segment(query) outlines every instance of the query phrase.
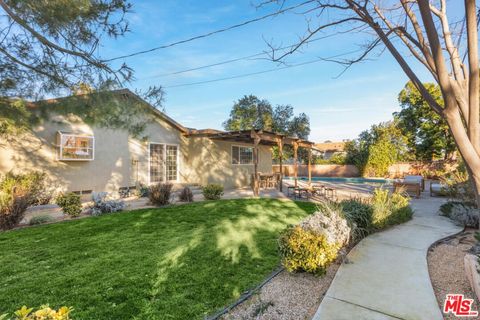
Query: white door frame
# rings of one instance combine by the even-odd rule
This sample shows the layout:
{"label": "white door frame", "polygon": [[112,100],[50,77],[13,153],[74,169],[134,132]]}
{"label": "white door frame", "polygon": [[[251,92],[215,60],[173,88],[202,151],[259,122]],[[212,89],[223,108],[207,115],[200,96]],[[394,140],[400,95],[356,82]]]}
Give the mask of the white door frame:
{"label": "white door frame", "polygon": [[[179,171],[180,163],[179,159],[180,149],[179,144],[174,144],[155,142],[149,142],[148,147],[148,184],[150,185],[152,184],[151,177],[151,170],[150,172],[151,166],[151,145],[162,145],[164,146],[163,151],[163,160],[164,164],[163,175],[163,181],[160,182],[178,182],[179,180]],[[167,146],[175,146],[177,149],[177,153],[176,180],[174,180],[166,181],[167,176],[166,153]]]}

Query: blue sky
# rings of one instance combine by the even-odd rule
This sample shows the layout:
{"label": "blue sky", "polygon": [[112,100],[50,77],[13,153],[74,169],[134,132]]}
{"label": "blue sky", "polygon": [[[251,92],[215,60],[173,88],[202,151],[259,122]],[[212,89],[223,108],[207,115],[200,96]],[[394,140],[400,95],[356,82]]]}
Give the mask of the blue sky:
{"label": "blue sky", "polygon": [[[309,139],[313,141],[335,140],[353,138],[373,124],[391,119],[392,112],[399,110],[397,95],[408,80],[400,68],[388,53],[354,66],[337,79],[343,67],[335,63],[323,61],[298,67],[247,77],[198,85],[174,87],[169,86],[216,79],[276,68],[283,66],[266,59],[246,60],[196,71],[170,76],[160,76],[163,74],[245,56],[268,50],[265,39],[284,46],[295,42],[298,36],[304,32],[306,24],[303,16],[298,14],[287,14],[223,33],[125,60],[135,71],[136,80],[130,84],[129,88],[146,88],[151,85],[161,85],[165,87],[166,95],[165,107],[167,114],[186,126],[197,128],[221,128],[222,122],[227,118],[233,103],[244,95],[253,94],[274,104],[292,104],[296,113],[305,112],[310,118],[312,131]],[[260,16],[272,11],[273,7],[256,9],[250,0],[224,1],[219,0],[199,1],[178,1],[174,0],[150,1],[134,1],[133,12],[127,15],[132,32],[119,40],[105,42],[101,50],[101,57],[112,57],[177,41]],[[295,64],[352,51],[365,43],[365,35],[354,33],[328,38],[312,43],[286,60],[287,64]]]}

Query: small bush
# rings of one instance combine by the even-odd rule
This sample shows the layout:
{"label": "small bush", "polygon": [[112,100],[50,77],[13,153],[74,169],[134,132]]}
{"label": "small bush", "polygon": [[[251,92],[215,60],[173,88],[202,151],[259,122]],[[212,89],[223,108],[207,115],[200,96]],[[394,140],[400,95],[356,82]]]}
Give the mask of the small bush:
{"label": "small bush", "polygon": [[333,202],[325,202],[323,203],[319,203],[317,207],[317,212],[311,215],[301,222],[300,225],[304,230],[311,230],[319,234],[324,235],[329,243],[334,243],[341,247],[349,243],[351,229],[343,215],[341,206]]}
{"label": "small bush", "polygon": [[446,216],[453,220],[459,225],[466,227],[470,227],[477,228],[479,224],[479,217],[480,211],[476,208],[474,203],[454,201],[450,201],[441,205],[439,210],[441,215]]}
{"label": "small bush", "polygon": [[366,200],[360,199],[355,199],[345,200],[341,202],[342,209],[345,217],[350,224],[352,231],[352,240],[356,242],[360,240],[365,237],[373,231],[372,218],[373,220],[373,213],[374,211],[372,205]]}
{"label": "small bush", "polygon": [[180,201],[185,202],[193,202],[193,194],[190,188],[186,186],[187,187],[184,187],[180,193],[179,198]]}
{"label": "small bush", "polygon": [[137,196],[142,197],[148,197],[149,193],[149,187],[143,184],[139,184],[138,188],[137,189]]}
{"label": "small bush", "polygon": [[80,215],[82,211],[82,207],[80,195],[70,192],[71,193],[61,194],[59,195],[56,200],[56,204],[60,206],[65,214],[66,214],[72,217],[76,217]]}
{"label": "small bush", "polygon": [[328,242],[326,236],[310,229],[306,230],[298,225],[287,229],[282,233],[279,239],[279,248],[282,259],[282,264],[289,272],[300,271],[304,271],[316,274],[324,274],[328,265],[336,259],[339,248],[338,244],[332,244]]}
{"label": "small bush", "polygon": [[56,220],[54,218],[48,215],[42,215],[33,217],[29,220],[29,224],[32,225],[36,225],[53,222]]}
{"label": "small bush", "polygon": [[11,173],[8,173],[0,179],[0,229],[4,230],[13,228],[22,220],[28,207],[37,203],[43,187],[45,175],[37,172],[33,172],[25,174],[15,174]]}
{"label": "small bush", "polygon": [[105,192],[93,192],[92,197],[93,205],[90,206],[91,212],[92,215],[96,216],[108,213],[111,213],[121,211],[125,208],[125,203],[123,200],[107,199],[109,193]]}
{"label": "small bush", "polygon": [[18,189],[9,194],[5,193],[0,193],[0,230],[7,230],[12,228],[16,226],[24,217],[26,211],[30,203],[30,199],[29,194],[25,191]]}
{"label": "small bush", "polygon": [[14,318],[9,318],[8,314],[0,315],[0,320],[71,320],[70,315],[74,308],[68,307],[62,307],[57,310],[51,308],[47,305],[43,305],[36,311],[32,308],[28,308],[25,306],[14,312]]}
{"label": "small bush", "polygon": [[34,171],[28,173],[20,174],[15,174],[12,172],[7,173],[3,178],[0,183],[0,190],[12,190],[12,188],[19,188],[23,190],[28,191],[29,195],[29,205],[38,205],[45,204],[49,203],[52,197],[53,191],[49,190],[46,185],[46,174],[42,172]]}
{"label": "small bush", "polygon": [[203,195],[206,200],[216,200],[220,199],[224,192],[224,189],[222,185],[216,184],[208,184],[202,188],[202,193]]}
{"label": "small bush", "polygon": [[172,191],[173,185],[169,183],[161,183],[154,185],[149,188],[149,195],[148,195],[150,202],[154,205],[161,206],[169,204]]}
{"label": "small bush", "polygon": [[374,192],[371,201],[373,208],[372,226],[376,229],[382,229],[394,225],[405,222],[411,219],[413,211],[409,205],[409,197],[401,194],[402,193],[396,193],[390,194],[388,190],[380,188],[374,189]]}

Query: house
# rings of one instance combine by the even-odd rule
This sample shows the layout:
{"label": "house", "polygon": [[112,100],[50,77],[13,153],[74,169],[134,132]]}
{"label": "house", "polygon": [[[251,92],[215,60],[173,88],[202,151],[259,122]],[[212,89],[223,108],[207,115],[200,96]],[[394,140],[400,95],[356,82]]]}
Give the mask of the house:
{"label": "house", "polygon": [[347,141],[349,140],[345,140],[340,142],[335,142],[327,141],[322,143],[318,143],[314,146],[316,150],[317,154],[316,155],[320,156],[324,159],[328,160],[330,159],[335,155],[343,155],[347,152],[345,152],[345,146]]}
{"label": "house", "polygon": [[[162,182],[171,182],[175,184],[200,184],[215,183],[222,184],[226,189],[250,186],[253,172],[272,172],[272,159],[271,148],[279,138],[288,142],[286,137],[269,133],[254,147],[254,131],[225,132],[211,129],[198,130],[185,127],[152,106],[130,91],[124,89],[113,91],[46,100],[28,105],[28,109],[37,119],[31,130],[21,135],[10,137],[0,144],[0,174],[12,171],[40,170],[47,173],[49,180],[59,191],[73,191],[86,194],[96,191],[116,192],[121,188],[142,184],[147,185]],[[254,152],[258,150],[258,161],[255,169]],[[299,139],[287,138],[291,141]]]}

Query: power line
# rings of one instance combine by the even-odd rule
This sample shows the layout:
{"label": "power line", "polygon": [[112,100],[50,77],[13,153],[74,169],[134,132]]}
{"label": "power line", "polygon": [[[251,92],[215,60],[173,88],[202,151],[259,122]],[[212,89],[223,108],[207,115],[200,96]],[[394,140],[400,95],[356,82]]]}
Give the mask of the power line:
{"label": "power line", "polygon": [[[255,54],[227,60],[215,63],[191,68],[173,72],[155,75],[147,77],[141,79],[152,79],[156,78],[169,76],[174,75],[190,72],[212,67],[231,63],[254,58],[265,55],[267,53],[264,51]],[[305,42],[305,44],[310,43],[321,40],[331,37],[335,36],[337,34],[333,34],[325,36],[316,38]],[[292,47],[292,45],[288,45],[290,46],[285,46],[275,50],[282,50],[287,49]]]}
{"label": "power line", "polygon": [[282,9],[273,13],[268,14],[260,17],[249,20],[233,25],[219,29],[200,35],[195,36],[190,38],[178,41],[172,43],[151,48],[151,49],[144,50],[103,60],[103,62],[109,62],[121,59],[129,58],[135,56],[171,47],[188,42],[211,36],[220,33],[241,27],[256,22],[278,15],[316,1],[317,0],[309,0],[299,4]]}
{"label": "power line", "polygon": [[165,88],[173,88],[191,86],[204,84],[223,81],[229,80],[246,77],[256,75],[262,74],[269,73],[282,70],[311,64],[329,59],[347,55],[358,52],[363,50],[358,49],[356,50],[324,58],[320,58],[296,64],[285,66],[273,69],[264,70],[256,72],[249,73],[232,76],[228,77],[220,78],[209,80],[195,82],[173,85],[163,87]]}

